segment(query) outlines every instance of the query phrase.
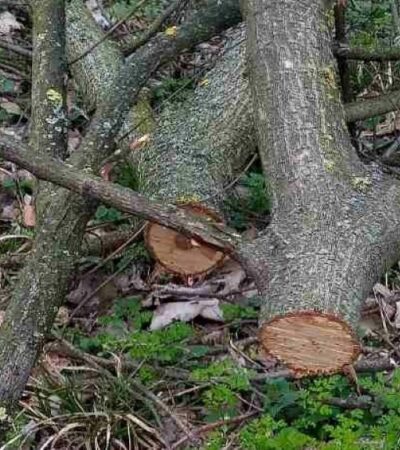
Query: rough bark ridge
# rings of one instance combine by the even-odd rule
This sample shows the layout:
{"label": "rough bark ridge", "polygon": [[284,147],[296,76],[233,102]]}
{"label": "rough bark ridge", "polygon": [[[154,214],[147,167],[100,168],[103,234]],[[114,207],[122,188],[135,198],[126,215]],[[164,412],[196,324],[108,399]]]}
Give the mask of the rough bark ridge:
{"label": "rough bark ridge", "polygon": [[[299,371],[320,372],[339,369],[333,362],[341,350],[322,338],[330,336],[321,330],[311,340],[319,319],[305,319],[306,329],[296,337],[297,332],[275,322],[267,323],[271,318],[301,311],[316,311],[332,314],[353,327],[357,324],[359,307],[383,269],[399,255],[400,245],[399,183],[386,178],[376,167],[363,167],[350,143],[345,123],[345,116],[335,78],[335,62],[331,51],[329,26],[332,21],[331,10],[326,10],[322,1],[274,0],[250,0],[244,3],[247,15],[250,79],[260,152],[264,170],[274,192],[274,206],[272,223],[266,233],[244,249],[251,264],[250,268],[265,299],[262,311],[263,332],[274,336],[269,351]],[[350,348],[347,357],[351,361],[354,349]],[[287,346],[292,346],[293,353],[287,356]]]}

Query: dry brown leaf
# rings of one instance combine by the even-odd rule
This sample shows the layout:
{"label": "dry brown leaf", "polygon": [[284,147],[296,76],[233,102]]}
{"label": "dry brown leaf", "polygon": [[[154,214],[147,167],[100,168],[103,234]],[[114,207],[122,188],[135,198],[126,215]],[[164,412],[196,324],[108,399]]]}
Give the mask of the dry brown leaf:
{"label": "dry brown leaf", "polygon": [[114,164],[113,162],[107,162],[101,169],[100,174],[102,179],[106,181],[111,181],[111,174]]}
{"label": "dry brown leaf", "polygon": [[141,148],[150,141],[150,134],[146,134],[138,138],[134,139],[131,143],[130,141],[129,148],[132,150],[137,150]]}
{"label": "dry brown leaf", "polygon": [[36,223],[36,217],[35,208],[33,204],[33,201],[31,196],[26,194],[23,199],[24,203],[23,208],[23,222],[25,227],[31,227],[31,228],[35,227]]}

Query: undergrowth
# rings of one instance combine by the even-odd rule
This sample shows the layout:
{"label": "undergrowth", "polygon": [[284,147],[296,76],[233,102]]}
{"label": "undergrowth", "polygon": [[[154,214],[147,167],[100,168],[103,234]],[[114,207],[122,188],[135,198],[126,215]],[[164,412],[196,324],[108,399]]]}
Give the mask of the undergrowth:
{"label": "undergrowth", "polygon": [[[176,415],[189,411],[196,424],[210,424],[210,431],[202,433],[200,442],[193,446],[188,442],[180,448],[210,450],[222,449],[230,442],[233,449],[254,450],[370,450],[374,449],[395,450],[400,448],[400,369],[390,374],[364,374],[359,376],[358,382],[361,393],[357,394],[354,384],[342,375],[311,379],[290,381],[283,378],[269,379],[261,376],[259,363],[249,364],[225,350],[215,353],[215,346],[200,342],[203,329],[196,324],[175,323],[162,330],[150,332],[147,329],[151,319],[151,312],[142,309],[139,297],[119,299],[115,304],[112,313],[101,318],[97,329],[91,337],[70,329],[67,333],[68,339],[84,354],[115,362],[114,369],[107,367],[107,376],[100,370],[89,370],[88,366],[77,366],[77,370],[64,370],[57,377],[45,370],[31,393],[30,407],[20,414],[8,436],[14,443],[2,448],[10,449],[38,447],[21,447],[23,440],[37,442],[36,433],[49,440],[58,436],[56,448],[70,449],[71,442],[87,442],[88,448],[118,448],[115,443],[136,442],[137,448],[145,448],[152,441],[156,448],[165,448],[157,440],[157,435],[161,438],[166,419],[165,414],[159,415],[138,393],[135,383],[140,383],[147,390],[159,396]],[[224,309],[232,340],[246,336],[235,327],[238,322],[254,319],[258,308],[229,305]],[[106,447],[107,437],[116,445]],[[159,436],[148,430],[160,430]]]}
{"label": "undergrowth", "polygon": [[229,218],[229,225],[240,231],[244,230],[252,224],[265,226],[267,216],[271,210],[271,198],[266,184],[264,175],[259,171],[251,171],[247,174],[243,174],[238,182],[239,194],[231,193],[225,201],[225,205]]}

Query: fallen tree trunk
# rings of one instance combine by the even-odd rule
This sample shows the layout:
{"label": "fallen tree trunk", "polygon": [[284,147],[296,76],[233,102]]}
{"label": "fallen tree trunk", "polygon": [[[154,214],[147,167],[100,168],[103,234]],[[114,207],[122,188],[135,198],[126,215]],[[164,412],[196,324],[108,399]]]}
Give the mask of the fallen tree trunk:
{"label": "fallen tree trunk", "polygon": [[[150,145],[133,153],[133,164],[137,165],[141,183],[140,190],[150,198],[181,205],[195,213],[209,217],[213,220],[223,221],[224,217],[223,201],[226,195],[224,188],[255,150],[255,140],[252,123],[249,119],[251,107],[247,93],[248,85],[244,75],[245,67],[244,59],[245,37],[245,30],[243,25],[231,31],[222,55],[214,67],[186,101],[180,104],[172,103],[163,110],[157,121],[156,131],[150,136]],[[146,233],[146,243],[158,262],[168,270],[185,276],[203,273],[211,270],[224,259],[224,254],[213,250],[157,224],[149,224]]]}
{"label": "fallen tree trunk", "polygon": [[[221,203],[224,191],[223,186],[251,152],[255,150],[253,129],[252,108],[249,99],[247,78],[243,76],[244,56],[240,42],[245,36],[243,24],[227,44],[228,49],[222,60],[207,78],[208,84],[197,88],[196,93],[182,105],[174,105],[164,110],[158,121],[157,129],[152,137],[150,146],[135,153],[131,163],[138,166],[141,182],[141,191],[152,197],[178,203],[189,203],[193,210],[217,220],[224,218]],[[146,236],[147,245],[157,260],[170,271],[186,275],[191,275],[209,271],[224,258],[220,252],[214,252],[172,231],[158,225],[148,227]],[[123,61],[121,53],[113,43],[107,40],[71,67],[78,86],[84,97],[93,106],[97,98],[105,97],[110,83],[115,77]],[[102,32],[81,2],[74,1],[69,5],[67,34],[69,47],[69,60],[75,60],[94,44],[102,39]],[[391,96],[391,100],[381,99],[372,103],[358,102],[348,105],[348,118],[352,121],[373,114],[377,107],[380,113],[396,107],[396,97]],[[129,141],[148,131],[136,125],[142,121],[141,115],[134,110],[128,115],[121,132],[129,137],[119,144],[127,146]],[[140,110],[140,104],[135,109]]]}
{"label": "fallen tree trunk", "polygon": [[[150,139],[151,144],[144,149],[134,152],[131,164],[138,167],[142,192],[152,197],[174,203],[183,204],[193,212],[218,220],[223,218],[222,200],[224,196],[224,187],[255,148],[253,128],[246,110],[250,108],[248,95],[243,95],[241,90],[247,90],[247,82],[244,76],[244,48],[245,30],[243,25],[231,31],[221,59],[207,77],[207,83],[198,87],[192,96],[178,107],[175,103],[164,109],[157,121],[157,127]],[[184,275],[193,275],[209,271],[224,258],[223,253],[211,249],[163,227],[154,224],[147,227],[146,240],[149,248],[158,261],[169,270]],[[114,44],[105,41],[77,63],[72,65],[72,72],[80,91],[92,107],[107,94],[108,88],[122,64],[122,56]],[[101,31],[81,2],[74,1],[69,5],[67,17],[68,56],[70,60],[75,60],[102,39]],[[140,113],[142,100],[128,115],[119,135],[127,132],[128,138],[119,143],[121,148],[126,147],[141,134],[149,132],[149,120]],[[110,60],[114,63],[106,70]]]}
{"label": "fallen tree trunk", "polygon": [[266,3],[261,0],[248,0],[246,4],[251,86],[263,168],[274,193],[274,206],[272,222],[266,233],[244,248],[251,272],[264,298],[261,319],[263,323],[261,338],[266,351],[288,364],[299,375],[335,372],[355,360],[359,351],[355,335],[361,302],[367,295],[382,271],[400,256],[400,187],[398,182],[387,177],[375,166],[363,166],[351,144],[345,124],[345,117],[335,74],[335,63],[331,50],[327,19],[329,12],[320,0],[307,2],[272,0]]}

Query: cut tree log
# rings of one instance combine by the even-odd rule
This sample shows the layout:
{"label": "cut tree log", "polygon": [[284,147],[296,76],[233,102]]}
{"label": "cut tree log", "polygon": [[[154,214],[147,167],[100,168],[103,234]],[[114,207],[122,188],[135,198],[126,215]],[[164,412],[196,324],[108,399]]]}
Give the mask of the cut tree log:
{"label": "cut tree log", "polygon": [[[245,29],[243,24],[236,29],[230,30],[222,58],[207,76],[206,80],[183,105],[171,105],[164,109],[158,121],[157,130],[151,138],[151,145],[134,153],[131,163],[134,167],[138,164],[138,172],[142,181],[141,190],[155,198],[177,203],[191,209],[193,213],[203,215],[217,221],[222,221],[222,199],[224,195],[224,186],[246,159],[255,149],[252,127],[247,111],[250,107],[249,96],[242,93],[249,87],[244,75],[244,49]],[[184,275],[192,275],[207,272],[224,260],[224,254],[157,224],[149,224],[145,234],[148,247],[157,260],[169,271]],[[107,94],[109,85],[122,63],[121,54],[114,44],[105,41],[90,54],[72,66],[74,78],[87,104],[92,107]],[[76,59],[89,47],[101,39],[102,33],[80,1],[73,1],[68,7],[67,19],[68,54],[70,60]],[[128,115],[119,135],[129,135],[118,144],[125,154],[130,141],[134,141],[143,134],[150,131],[152,118],[148,116],[148,107],[142,112],[142,99]]]}
{"label": "cut tree log", "polygon": [[332,54],[329,21],[332,12],[326,9],[326,2],[314,0],[308,2],[247,0],[245,6],[247,16],[249,72],[260,154],[264,170],[274,194],[273,217],[267,232],[241,249],[247,256],[248,270],[253,276],[264,300],[261,316],[261,339],[266,351],[287,364],[298,375],[332,373],[355,361],[360,349],[355,336],[361,304],[384,269],[400,257],[400,183],[383,174],[378,166],[362,164],[350,142],[346,127],[344,110],[336,80],[335,61]]}
{"label": "cut tree log", "polygon": [[[252,122],[249,120],[251,108],[248,91],[248,83],[244,74],[245,68],[245,29],[243,24],[229,31],[224,49],[215,66],[196,88],[193,94],[183,103],[172,103],[165,108],[158,119],[157,127],[150,139],[151,145],[133,154],[133,161],[137,164],[141,182],[140,190],[151,198],[179,205],[198,215],[208,217],[216,222],[223,222],[224,214],[223,201],[226,195],[224,187],[238,172],[247,160],[255,151],[255,139]],[[224,254],[157,224],[149,224],[145,235],[147,246],[158,262],[168,271],[187,276],[205,273],[215,268],[224,258]]]}

